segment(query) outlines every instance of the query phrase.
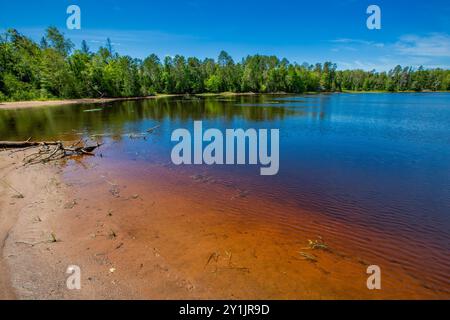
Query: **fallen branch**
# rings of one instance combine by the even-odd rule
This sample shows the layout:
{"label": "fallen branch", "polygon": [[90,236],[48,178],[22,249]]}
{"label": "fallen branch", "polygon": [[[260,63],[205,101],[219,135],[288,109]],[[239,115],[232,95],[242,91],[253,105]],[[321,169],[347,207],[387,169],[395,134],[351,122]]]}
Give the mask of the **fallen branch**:
{"label": "fallen branch", "polygon": [[37,152],[27,155],[23,160],[25,164],[30,164],[45,163],[51,161],[58,160],[68,156],[79,155],[94,155],[93,151],[102,145],[98,143],[96,145],[86,146],[80,145],[82,141],[81,140],[67,147],[60,141],[41,142],[31,141],[29,139],[25,141],[0,141],[0,148],[7,149],[40,148]]}
{"label": "fallen branch", "polygon": [[28,141],[0,141],[0,148],[8,149],[13,148],[23,148],[39,146],[44,145],[56,145],[60,143],[61,142],[35,142],[27,140]]}

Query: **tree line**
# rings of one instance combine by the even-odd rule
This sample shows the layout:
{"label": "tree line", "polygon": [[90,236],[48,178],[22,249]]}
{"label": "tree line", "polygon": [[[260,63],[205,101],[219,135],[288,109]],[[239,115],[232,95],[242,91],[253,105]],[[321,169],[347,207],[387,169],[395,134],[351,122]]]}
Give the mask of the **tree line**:
{"label": "tree line", "polygon": [[77,50],[73,43],[54,27],[49,27],[39,44],[11,28],[0,36],[0,100],[24,100],[62,98],[113,97],[147,96],[158,93],[177,94],[215,93],[224,92],[286,93],[357,91],[396,91],[450,90],[450,70],[403,67],[398,66],[387,72],[356,70],[337,70],[336,64],[330,62],[311,64],[305,63],[301,65],[274,56],[250,55],[236,63],[227,52],[221,51],[217,60],[209,58],[201,59],[179,55],[173,57],[167,56],[162,60],[153,53],[143,60],[121,55],[114,51],[110,39],[95,52],[91,52],[85,40]]}

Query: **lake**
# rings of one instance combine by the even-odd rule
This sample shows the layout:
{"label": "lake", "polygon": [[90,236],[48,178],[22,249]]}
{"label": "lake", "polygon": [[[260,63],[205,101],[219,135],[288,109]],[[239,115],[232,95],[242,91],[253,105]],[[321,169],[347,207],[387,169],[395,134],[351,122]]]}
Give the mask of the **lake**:
{"label": "lake", "polygon": [[[175,97],[106,103],[102,105],[76,105],[14,110],[0,110],[0,140],[60,140],[75,141],[83,137],[104,143],[100,150],[102,157],[84,159],[85,164],[92,164],[114,176],[140,186],[140,192],[145,194],[146,185],[160,183],[168,198],[172,189],[191,198],[201,208],[211,208],[224,220],[231,219],[260,226],[259,236],[269,238],[276,229],[280,247],[289,245],[288,253],[296,246],[300,249],[306,240],[318,237],[326,242],[342,260],[351,259],[361,262],[361,266],[379,265],[387,279],[403,289],[396,296],[393,292],[389,297],[413,297],[419,289],[432,295],[450,297],[450,93],[338,94],[214,96],[210,97]],[[192,129],[194,120],[203,120],[203,128],[217,128],[224,132],[228,128],[280,129],[280,169],[276,176],[260,176],[259,165],[172,165],[170,155],[174,143],[170,141],[171,132],[178,128]],[[79,160],[66,163],[66,177],[76,179],[74,172],[81,176]],[[338,260],[330,260],[323,268],[332,273]],[[339,280],[345,279],[345,270],[339,270]],[[145,131],[159,125],[151,134]],[[231,196],[224,196],[229,189]]]}

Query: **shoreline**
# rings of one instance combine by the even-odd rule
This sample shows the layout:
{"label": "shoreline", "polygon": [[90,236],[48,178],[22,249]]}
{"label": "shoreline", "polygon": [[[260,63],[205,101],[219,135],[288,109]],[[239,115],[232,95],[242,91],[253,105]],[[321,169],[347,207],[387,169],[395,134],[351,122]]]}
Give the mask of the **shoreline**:
{"label": "shoreline", "polygon": [[129,101],[136,100],[155,99],[169,97],[180,96],[173,94],[163,94],[154,96],[134,97],[107,98],[92,98],[70,99],[45,100],[41,101],[38,100],[28,101],[0,102],[0,110],[7,110],[22,109],[40,107],[45,107],[66,105],[81,104],[99,104],[117,101]]}
{"label": "shoreline", "polygon": [[[257,93],[242,93],[224,92],[222,93],[212,93],[190,94],[159,94],[151,96],[135,97],[102,98],[91,98],[69,99],[43,100],[20,101],[2,102],[0,100],[0,110],[11,110],[32,108],[41,107],[49,107],[66,105],[83,104],[99,104],[118,101],[129,101],[138,100],[155,99],[172,97],[193,96],[207,97],[212,96],[240,96],[257,95]],[[272,93],[275,94],[287,94],[285,93]]]}
{"label": "shoreline", "polygon": [[262,93],[246,92],[238,93],[232,92],[210,93],[186,94],[158,94],[153,96],[133,97],[103,98],[91,98],[69,99],[43,100],[0,102],[0,110],[13,110],[31,108],[57,106],[79,104],[99,104],[118,101],[128,101],[137,100],[154,99],[172,97],[188,96],[209,97],[245,96],[260,95],[285,95],[334,94],[390,94],[413,93],[421,93],[425,94],[432,93],[449,93],[450,91],[403,91],[399,92],[383,91],[362,91],[342,90],[344,91],[322,92],[316,92],[292,93],[284,92]]}

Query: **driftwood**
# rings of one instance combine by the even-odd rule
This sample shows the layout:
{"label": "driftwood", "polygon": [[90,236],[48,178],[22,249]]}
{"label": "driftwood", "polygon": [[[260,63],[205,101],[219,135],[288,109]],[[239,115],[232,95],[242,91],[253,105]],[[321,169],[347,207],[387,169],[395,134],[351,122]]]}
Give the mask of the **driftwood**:
{"label": "driftwood", "polygon": [[0,149],[18,149],[39,148],[37,152],[32,153],[26,156],[23,160],[25,164],[31,164],[44,163],[64,158],[68,156],[79,155],[94,155],[93,151],[102,145],[98,143],[90,146],[80,145],[82,143],[82,139],[76,143],[69,146],[65,146],[62,141],[38,142],[28,140],[24,141],[0,141]]}
{"label": "driftwood", "polygon": [[57,142],[34,142],[29,140],[25,141],[0,141],[0,148],[6,149],[13,148],[24,148],[36,146],[49,145],[56,145],[59,143]]}

